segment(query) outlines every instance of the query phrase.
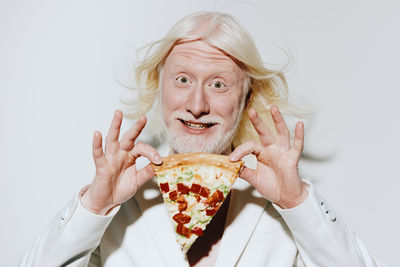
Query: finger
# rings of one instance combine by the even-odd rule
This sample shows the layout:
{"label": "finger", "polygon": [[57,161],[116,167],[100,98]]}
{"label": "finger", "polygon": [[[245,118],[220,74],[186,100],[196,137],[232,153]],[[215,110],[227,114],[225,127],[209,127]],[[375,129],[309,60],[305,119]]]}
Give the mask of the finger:
{"label": "finger", "polygon": [[96,167],[101,165],[104,164],[104,155],[102,145],[102,137],[100,132],[96,131],[94,134],[93,140],[92,143],[92,153]]}
{"label": "finger", "polygon": [[254,109],[249,109],[248,114],[251,121],[255,129],[259,136],[261,144],[265,146],[273,143],[275,138],[274,137],[269,129],[266,125],[259,117],[257,113]]}
{"label": "finger", "polygon": [[249,154],[253,154],[257,156],[261,153],[261,145],[257,143],[254,141],[247,141],[239,146],[230,154],[229,159],[232,161],[237,161]]}
{"label": "finger", "polygon": [[153,168],[149,165],[147,165],[142,169],[137,172],[137,180],[138,188],[142,186],[143,184],[152,179],[155,175]]}
{"label": "finger", "polygon": [[132,148],[134,147],[134,143],[137,138],[140,134],[144,127],[145,127],[147,120],[145,116],[141,116],[137,121],[124,135],[121,140],[120,144],[120,148],[128,151],[133,149]]}
{"label": "finger", "polygon": [[297,158],[300,158],[301,153],[303,149],[304,143],[304,123],[302,122],[297,122],[296,125],[295,130],[295,134],[294,138],[293,147],[292,149],[295,151]]}
{"label": "finger", "polygon": [[112,152],[112,149],[116,147],[118,144],[118,140],[120,132],[120,129],[122,121],[122,113],[119,109],[114,112],[114,116],[106,139],[106,152],[108,151]]}
{"label": "finger", "polygon": [[252,185],[254,187],[256,187],[256,171],[252,169],[245,166],[242,170],[240,174],[239,175],[240,178],[246,181]]}
{"label": "finger", "polygon": [[277,131],[278,139],[280,143],[288,147],[289,147],[289,143],[290,141],[289,136],[289,131],[281,114],[277,106],[276,107],[275,105],[271,107],[271,111],[272,117],[274,121],[275,127]]}
{"label": "finger", "polygon": [[131,155],[136,159],[141,156],[143,156],[150,160],[153,163],[158,165],[162,163],[162,160],[159,154],[156,149],[149,145],[144,143],[136,143],[134,147],[130,152]]}

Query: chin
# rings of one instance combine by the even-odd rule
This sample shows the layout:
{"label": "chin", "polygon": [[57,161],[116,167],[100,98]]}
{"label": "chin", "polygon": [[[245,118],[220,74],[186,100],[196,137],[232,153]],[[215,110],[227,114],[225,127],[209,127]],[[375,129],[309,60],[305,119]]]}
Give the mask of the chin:
{"label": "chin", "polygon": [[216,136],[190,135],[192,134],[176,134],[172,133],[168,139],[175,153],[203,153],[222,154],[227,151],[230,146],[232,138],[232,134],[219,134]]}

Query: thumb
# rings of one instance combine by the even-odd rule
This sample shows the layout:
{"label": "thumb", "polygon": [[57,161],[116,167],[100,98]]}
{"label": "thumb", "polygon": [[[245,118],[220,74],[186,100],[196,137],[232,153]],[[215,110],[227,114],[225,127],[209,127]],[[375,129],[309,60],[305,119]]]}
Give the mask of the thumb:
{"label": "thumb", "polygon": [[244,166],[240,174],[239,175],[240,178],[246,181],[252,185],[254,187],[256,187],[256,170],[249,168],[245,166]]}
{"label": "thumb", "polygon": [[148,164],[142,169],[137,172],[137,183],[139,189],[143,184],[152,179],[155,175],[153,169],[150,164]]}

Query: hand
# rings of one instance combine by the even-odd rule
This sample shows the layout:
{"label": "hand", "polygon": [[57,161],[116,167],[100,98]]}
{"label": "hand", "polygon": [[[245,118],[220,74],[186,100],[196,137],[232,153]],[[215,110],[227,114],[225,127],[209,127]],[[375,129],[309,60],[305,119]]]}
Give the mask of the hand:
{"label": "hand", "polygon": [[135,161],[138,157],[144,156],[157,165],[162,163],[161,157],[155,149],[149,145],[142,143],[135,144],[135,140],[140,134],[146,123],[146,117],[144,116],[139,119],[132,128],[126,132],[120,141],[118,142],[122,120],[122,112],[116,109],[106,141],[105,154],[103,151],[101,133],[96,131],[94,135],[92,152],[96,168],[96,174],[93,181],[89,186],[87,190],[82,197],[81,201],[83,206],[94,213],[104,215],[112,208],[126,201],[132,197],[140,186],[155,176],[150,164],[137,172]]}
{"label": "hand", "polygon": [[308,197],[308,192],[305,185],[302,181],[297,168],[304,141],[304,126],[302,122],[297,122],[295,129],[295,135],[293,144],[290,148],[290,135],[282,116],[276,106],[271,106],[271,113],[277,133],[275,138],[266,125],[259,117],[254,109],[250,109],[248,113],[251,121],[257,132],[261,142],[249,141],[242,144],[233,151],[230,156],[231,161],[236,161],[248,154],[254,154],[257,158],[257,167],[255,170],[245,167],[241,172],[240,177],[248,182],[256,188],[261,195],[282,208],[292,208],[302,203]]}

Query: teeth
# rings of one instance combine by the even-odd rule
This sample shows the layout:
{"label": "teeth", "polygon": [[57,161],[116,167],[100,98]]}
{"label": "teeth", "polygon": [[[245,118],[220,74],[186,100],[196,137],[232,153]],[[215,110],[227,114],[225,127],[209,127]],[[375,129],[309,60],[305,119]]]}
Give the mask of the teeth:
{"label": "teeth", "polygon": [[205,124],[195,124],[187,122],[184,122],[185,125],[191,128],[196,129],[204,129],[208,126]]}

